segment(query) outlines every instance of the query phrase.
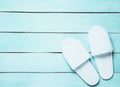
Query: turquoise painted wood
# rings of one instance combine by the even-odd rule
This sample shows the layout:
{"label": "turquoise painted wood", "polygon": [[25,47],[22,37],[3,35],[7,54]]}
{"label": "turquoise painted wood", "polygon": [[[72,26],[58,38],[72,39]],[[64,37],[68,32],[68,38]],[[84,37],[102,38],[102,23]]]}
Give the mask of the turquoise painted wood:
{"label": "turquoise painted wood", "polygon": [[[27,54],[0,54],[0,72],[73,72],[69,66],[66,62],[62,54],[58,54],[42,53],[32,53],[34,54],[29,53]],[[116,73],[120,72],[120,54],[114,54],[113,58],[114,62],[114,72],[118,72]],[[96,68],[96,66],[93,59],[92,60],[92,61],[95,66]]]}
{"label": "turquoise painted wood", "polygon": [[66,11],[77,12],[75,11],[80,12],[117,12],[115,11],[119,12],[120,11],[119,7],[120,9],[120,1],[118,0],[113,0],[115,1],[111,0],[108,1],[104,0],[58,0],[60,1],[56,0],[58,1],[54,0],[1,0],[0,3],[0,10],[11,10],[15,11],[13,10],[26,11]]}
{"label": "turquoise painted wood", "polygon": [[[68,13],[51,13],[53,14],[42,13],[36,14],[38,13],[6,13],[0,12],[0,52],[61,52],[61,46],[64,38],[73,37],[80,40],[87,50],[90,51],[88,44],[88,39],[87,41],[88,34],[82,34],[82,33],[86,32],[87,33],[92,26],[96,25],[100,25],[104,27],[110,34],[111,40],[113,44],[114,48],[114,52],[119,52],[120,52],[120,44],[119,46],[120,40],[120,14],[114,14],[116,13],[108,14],[111,12],[120,12],[120,0],[0,0],[0,11],[20,11],[25,12],[23,11],[30,12],[108,12],[108,13],[88,13],[80,14],[82,13],[76,14],[77,13],[72,14]],[[79,76],[74,73],[66,62],[64,58],[61,53],[58,54],[56,53],[5,53],[0,53],[0,87],[88,87]],[[120,85],[119,81],[120,81],[120,53],[114,53],[113,57],[114,67],[114,74],[113,78],[107,81],[100,79],[100,83],[95,87],[119,87]],[[11,31],[18,32],[40,32],[38,33],[2,33],[4,32],[13,32]],[[67,34],[53,34],[48,32],[68,32]],[[81,32],[81,34],[73,34],[68,33],[70,32]],[[93,58],[91,58],[91,61],[96,68],[95,62]],[[43,31],[45,33],[39,33]],[[21,72],[27,72],[25,73],[19,73]],[[38,73],[31,73],[36,72]]]}
{"label": "turquoise painted wood", "polygon": [[[15,33],[13,34],[0,33],[0,52],[24,52],[28,51],[29,52],[61,52],[61,47],[64,39],[68,37],[72,37],[77,39],[81,41],[81,42],[85,48],[87,48],[88,51],[90,51],[89,49],[88,38],[88,34],[24,34],[26,33],[18,34]],[[120,44],[119,46],[120,40],[120,34],[110,34],[111,39],[113,44],[114,50],[114,52],[120,52]]]}
{"label": "turquoise painted wood", "polygon": [[[80,77],[74,73],[59,73],[53,74],[55,73],[50,74],[46,73],[41,73],[43,74],[0,74],[0,86],[3,87],[88,87],[90,86],[86,85]],[[100,79],[100,83],[95,87],[119,87],[120,85],[119,80],[120,82],[120,73],[115,73],[114,77],[111,79],[107,81]]]}
{"label": "turquoise painted wood", "polygon": [[27,54],[0,54],[0,72],[12,72],[10,71],[15,72],[70,72],[72,71],[67,64],[64,59],[62,55],[61,54],[57,54],[43,53],[37,53],[33,54],[35,53],[31,54],[33,53],[29,53]]}
{"label": "turquoise painted wood", "polygon": [[19,14],[21,13],[15,14],[5,13],[1,13],[0,16],[0,31],[15,31],[20,32],[18,31],[31,32],[88,32],[91,27],[95,25],[100,25],[104,27],[109,32],[120,32],[120,14]]}

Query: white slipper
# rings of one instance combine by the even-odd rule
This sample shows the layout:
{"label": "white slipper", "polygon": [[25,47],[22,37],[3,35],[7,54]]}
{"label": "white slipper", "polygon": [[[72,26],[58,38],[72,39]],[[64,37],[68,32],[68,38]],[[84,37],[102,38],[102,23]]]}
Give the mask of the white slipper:
{"label": "white slipper", "polygon": [[110,79],[113,75],[113,67],[112,56],[112,52],[113,50],[112,45],[107,32],[105,31],[103,27],[99,26],[94,26],[94,27],[90,29],[88,38],[89,40],[89,42],[91,50],[92,55],[95,57],[96,64],[98,68],[98,70],[100,74],[103,79]]}
{"label": "white slipper", "polygon": [[91,85],[96,85],[98,83],[99,79],[98,73],[96,71],[89,60],[90,56],[86,50],[80,43],[80,42],[76,40],[71,38],[68,38],[64,40],[62,48],[62,52],[67,62],[74,71],[88,84]]}

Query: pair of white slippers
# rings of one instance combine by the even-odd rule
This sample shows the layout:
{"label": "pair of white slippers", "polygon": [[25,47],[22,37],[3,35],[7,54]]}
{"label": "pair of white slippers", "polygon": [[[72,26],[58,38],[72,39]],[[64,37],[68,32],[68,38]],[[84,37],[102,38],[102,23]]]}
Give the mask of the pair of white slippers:
{"label": "pair of white slippers", "polygon": [[[82,45],[79,41],[72,38],[68,38],[64,40],[62,48],[62,52],[67,62],[74,71],[89,85],[96,85],[99,81],[99,76],[97,72],[93,66],[89,59],[90,59],[90,55],[87,51]],[[110,79],[113,75],[113,67],[112,54],[113,50],[111,42],[108,34],[104,29],[103,27],[99,26],[94,26],[94,27],[90,29],[88,37],[90,47],[92,56],[94,56],[95,60],[100,76],[104,79]]]}

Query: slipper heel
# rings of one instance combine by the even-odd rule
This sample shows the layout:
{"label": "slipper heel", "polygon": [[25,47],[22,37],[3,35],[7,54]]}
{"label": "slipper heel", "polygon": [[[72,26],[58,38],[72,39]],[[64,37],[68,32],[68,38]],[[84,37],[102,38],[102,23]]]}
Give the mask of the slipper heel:
{"label": "slipper heel", "polygon": [[95,85],[99,82],[99,78],[98,74],[94,68],[89,60],[90,56],[88,52],[86,50],[81,44],[79,41],[72,38],[68,38],[66,39],[65,39],[63,43],[62,50],[63,55],[65,58],[67,62],[72,69],[73,70],[88,84],[91,85]]}

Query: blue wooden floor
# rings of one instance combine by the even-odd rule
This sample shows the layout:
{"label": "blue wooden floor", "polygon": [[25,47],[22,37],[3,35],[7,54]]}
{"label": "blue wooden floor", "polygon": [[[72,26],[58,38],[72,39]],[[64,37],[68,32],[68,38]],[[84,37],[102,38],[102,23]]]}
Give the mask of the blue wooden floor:
{"label": "blue wooden floor", "polygon": [[[73,72],[69,66],[66,62],[61,52],[61,45],[64,38],[71,37],[75,38],[81,41],[85,48],[90,52],[88,41],[88,32],[91,27],[95,25],[100,25],[104,27],[109,33],[114,49],[113,55],[114,69],[114,76],[110,80],[106,80],[100,79],[99,84],[95,87],[120,87],[120,0],[64,0],[0,0],[0,87],[90,87],[84,83],[82,79],[74,72]],[[96,66],[94,61],[92,57],[91,60],[96,68]]]}

